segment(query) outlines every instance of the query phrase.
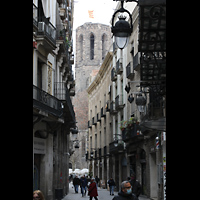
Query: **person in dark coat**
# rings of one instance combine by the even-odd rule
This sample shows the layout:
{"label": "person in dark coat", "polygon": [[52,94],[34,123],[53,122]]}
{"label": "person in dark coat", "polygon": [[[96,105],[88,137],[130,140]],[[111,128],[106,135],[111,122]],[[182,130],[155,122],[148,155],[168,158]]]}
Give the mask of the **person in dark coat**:
{"label": "person in dark coat", "polygon": [[[110,190],[110,195],[115,195],[114,194],[114,189],[115,183],[112,177],[111,177],[108,182]],[[111,194],[111,193],[112,193],[113,194]]]}
{"label": "person in dark coat", "polygon": [[73,180],[74,190],[75,188],[75,193],[78,193],[78,188],[80,184],[80,179],[76,176]]}
{"label": "person in dark coat", "polygon": [[85,196],[87,191],[87,179],[85,177],[85,175],[81,177],[80,182],[81,190],[82,196]]}
{"label": "person in dark coat", "polygon": [[98,196],[96,184],[94,180],[96,179],[92,178],[91,181],[91,182],[88,189],[88,195],[90,196],[90,200],[94,199],[93,198],[93,196],[95,200],[98,200],[97,196]]}
{"label": "person in dark coat", "polygon": [[121,190],[118,194],[118,195],[113,198],[112,200],[138,200],[138,198],[132,193],[132,189],[131,185],[129,181],[123,181],[121,185]]}
{"label": "person in dark coat", "polygon": [[138,180],[136,180],[136,175],[134,174],[132,174],[130,182],[132,187],[132,193],[135,194],[138,198],[141,192],[141,186]]}

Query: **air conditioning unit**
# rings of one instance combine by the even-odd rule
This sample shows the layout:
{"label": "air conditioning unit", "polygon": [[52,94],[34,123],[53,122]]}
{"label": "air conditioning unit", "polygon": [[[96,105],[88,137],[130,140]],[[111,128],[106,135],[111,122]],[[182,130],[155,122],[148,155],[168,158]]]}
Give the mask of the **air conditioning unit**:
{"label": "air conditioning unit", "polygon": [[45,23],[43,22],[38,22],[38,32],[44,32],[45,30]]}

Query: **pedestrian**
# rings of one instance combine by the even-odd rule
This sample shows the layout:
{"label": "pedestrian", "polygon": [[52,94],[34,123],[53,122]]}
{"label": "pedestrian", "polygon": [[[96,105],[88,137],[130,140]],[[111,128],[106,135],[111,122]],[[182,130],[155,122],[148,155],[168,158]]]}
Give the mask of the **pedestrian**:
{"label": "pedestrian", "polygon": [[75,191],[75,193],[78,193],[78,188],[80,184],[80,180],[76,175],[74,179],[73,178],[73,183]]}
{"label": "pedestrian", "polygon": [[85,175],[83,175],[80,180],[80,184],[81,188],[82,197],[86,195],[87,189],[87,178],[86,180]]}
{"label": "pedestrian", "polygon": [[[111,177],[108,182],[110,190],[110,195],[115,195],[114,194],[114,191],[115,183],[112,177]],[[112,193],[113,194],[111,194],[111,193]]]}
{"label": "pedestrian", "polygon": [[35,190],[33,193],[33,200],[45,200],[43,193],[39,190]]}
{"label": "pedestrian", "polygon": [[118,195],[113,198],[112,200],[138,200],[137,196],[132,193],[132,187],[129,181],[123,181],[121,184],[121,190],[118,194]]}
{"label": "pedestrian", "polygon": [[88,194],[90,197],[90,199],[88,200],[92,200],[93,198],[93,196],[95,200],[98,200],[97,196],[98,196],[96,184],[94,180],[96,179],[93,178],[92,177],[91,182],[88,189]]}
{"label": "pedestrian", "polygon": [[97,175],[95,178],[95,179],[97,186],[97,190],[98,188],[98,184],[100,180]]}
{"label": "pedestrian", "polygon": [[137,179],[136,181],[136,176],[134,172],[131,177],[130,184],[131,182],[132,189],[132,193],[134,193],[138,198],[141,192],[141,185]]}

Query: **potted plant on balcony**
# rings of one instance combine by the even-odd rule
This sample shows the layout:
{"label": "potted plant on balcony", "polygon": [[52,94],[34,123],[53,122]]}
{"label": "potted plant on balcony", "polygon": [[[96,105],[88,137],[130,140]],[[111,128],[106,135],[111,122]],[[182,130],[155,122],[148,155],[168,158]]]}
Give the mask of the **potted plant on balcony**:
{"label": "potted plant on balcony", "polygon": [[139,124],[139,122],[137,118],[135,117],[131,117],[127,122],[127,133],[129,136],[133,136],[137,135],[137,128]]}
{"label": "potted plant on balcony", "polygon": [[126,120],[122,120],[120,123],[120,128],[123,132],[127,127],[127,121]]}

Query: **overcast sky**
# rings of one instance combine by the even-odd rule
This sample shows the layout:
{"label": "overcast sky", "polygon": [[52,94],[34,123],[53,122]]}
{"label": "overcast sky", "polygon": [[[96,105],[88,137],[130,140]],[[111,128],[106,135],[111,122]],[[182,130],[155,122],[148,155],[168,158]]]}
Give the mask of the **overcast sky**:
{"label": "overcast sky", "polygon": [[[73,33],[73,44],[74,56],[75,54],[76,48],[75,44],[76,36],[76,28],[82,25],[87,22],[98,23],[107,24],[105,25],[110,25],[110,21],[115,10],[118,2],[117,1],[109,0],[74,0],[74,14]],[[89,18],[88,10],[93,10],[93,14],[94,18]],[[75,63],[73,66],[73,71],[74,69],[74,67]]]}
{"label": "overcast sky", "polygon": [[[111,19],[118,2],[111,0],[74,0],[74,30],[79,26],[85,23],[86,22],[100,23],[109,25],[109,23]],[[94,18],[89,18],[88,10],[93,10]]]}

